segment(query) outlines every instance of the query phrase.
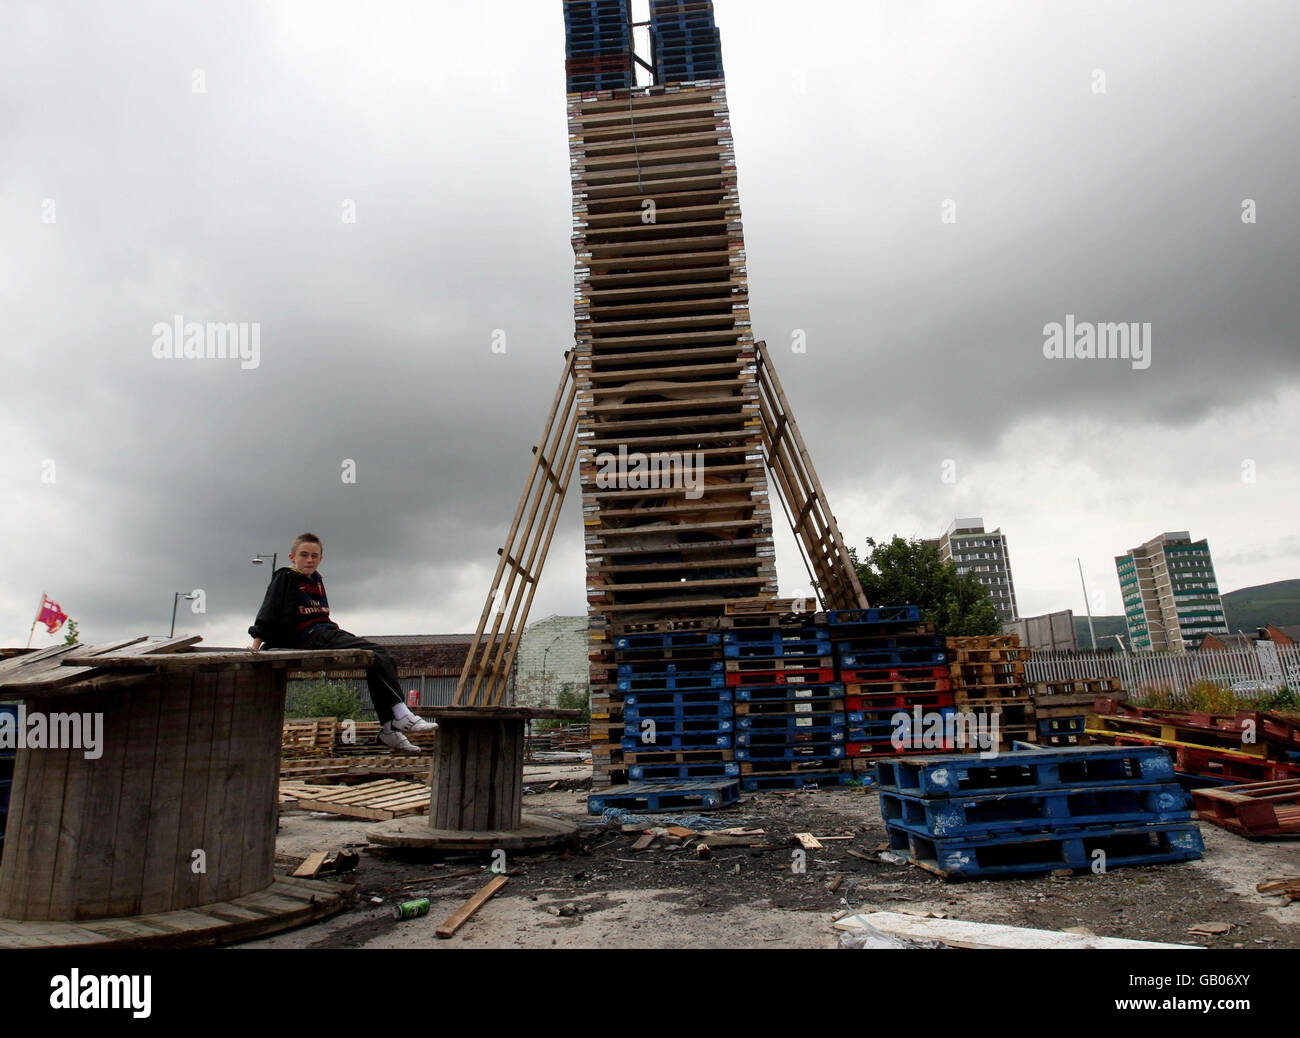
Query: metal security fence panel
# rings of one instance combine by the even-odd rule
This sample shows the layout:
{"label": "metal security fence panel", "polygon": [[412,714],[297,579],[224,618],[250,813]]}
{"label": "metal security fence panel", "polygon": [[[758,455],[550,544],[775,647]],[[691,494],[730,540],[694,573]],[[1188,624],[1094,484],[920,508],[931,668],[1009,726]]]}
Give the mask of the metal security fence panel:
{"label": "metal security fence panel", "polygon": [[1244,698],[1286,687],[1300,688],[1300,646],[1268,642],[1251,649],[1236,649],[1199,653],[1150,652],[1125,654],[1113,653],[1068,653],[1034,652],[1026,664],[1026,678],[1031,682],[1110,677],[1117,678],[1128,693],[1164,692],[1176,698],[1183,698],[1191,687],[1205,682],[1232,689]]}

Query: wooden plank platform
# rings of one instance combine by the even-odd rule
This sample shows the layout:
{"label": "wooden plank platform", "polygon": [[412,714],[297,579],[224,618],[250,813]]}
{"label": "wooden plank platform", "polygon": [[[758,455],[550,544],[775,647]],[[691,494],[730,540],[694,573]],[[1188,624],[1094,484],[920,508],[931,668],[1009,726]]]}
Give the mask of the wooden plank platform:
{"label": "wooden plank platform", "polygon": [[321,812],[368,820],[380,821],[428,812],[430,793],[428,784],[388,779],[384,779],[347,786],[340,785],[328,786],[283,780],[280,784],[281,803],[288,807],[291,800],[292,805],[304,810]]}
{"label": "wooden plank platform", "polygon": [[269,934],[325,918],[342,910],[354,889],[353,885],[277,876],[268,888],[241,897],[170,912],[79,922],[47,921],[31,922],[0,918],[0,949],[89,949],[178,948],[226,944]]}

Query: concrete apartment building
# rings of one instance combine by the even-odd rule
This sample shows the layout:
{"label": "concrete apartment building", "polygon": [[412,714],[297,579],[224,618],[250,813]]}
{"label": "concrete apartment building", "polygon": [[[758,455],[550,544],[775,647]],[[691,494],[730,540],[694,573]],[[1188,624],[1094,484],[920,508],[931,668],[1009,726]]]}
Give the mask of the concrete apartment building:
{"label": "concrete apartment building", "polygon": [[1005,535],[1000,530],[986,531],[982,517],[955,518],[938,542],[941,561],[954,561],[959,573],[973,572],[988,589],[1002,624],[1009,624],[1019,618]]}
{"label": "concrete apartment building", "polygon": [[590,664],[586,616],[551,616],[528,625],[522,635],[515,663],[515,689],[518,706],[530,707],[556,707],[561,694],[590,696]]}
{"label": "concrete apartment building", "polygon": [[1193,542],[1188,531],[1165,532],[1115,559],[1131,643],[1135,650],[1184,652],[1197,649],[1207,634],[1225,634],[1227,630],[1223,606],[1206,539]]}

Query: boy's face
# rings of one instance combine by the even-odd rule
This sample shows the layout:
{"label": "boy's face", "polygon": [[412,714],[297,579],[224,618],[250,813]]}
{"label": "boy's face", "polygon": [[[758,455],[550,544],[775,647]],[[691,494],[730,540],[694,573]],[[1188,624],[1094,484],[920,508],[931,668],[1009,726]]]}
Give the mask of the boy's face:
{"label": "boy's face", "polygon": [[312,575],[317,568],[323,555],[321,545],[309,542],[302,542],[290,555],[290,561],[293,568],[306,575]]}

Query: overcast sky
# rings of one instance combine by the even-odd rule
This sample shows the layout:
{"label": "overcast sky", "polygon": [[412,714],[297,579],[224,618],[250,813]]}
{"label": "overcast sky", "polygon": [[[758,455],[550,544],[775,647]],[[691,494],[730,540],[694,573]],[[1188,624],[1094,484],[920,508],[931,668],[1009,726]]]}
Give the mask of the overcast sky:
{"label": "overcast sky", "polygon": [[[574,330],[563,26],[560,0],[373,2],[4,2],[0,7],[0,644],[23,644],[43,590],[80,623],[84,642],[167,632],[174,591],[205,590],[207,612],[177,622],[212,645],[244,644],[269,571],[248,564],[308,528],[321,535],[334,619],[358,634],[472,631]],[[1120,611],[1114,556],[1167,529],[1208,537],[1223,590],[1300,576],[1300,221],[1298,6],[1288,0],[1091,2],[716,0],[738,163],[755,335],[767,340],[847,541],[940,533],[955,515],[980,515],[1007,534],[1022,614],[1084,606],[1074,558],[1079,555],[1098,611]],[[1151,323],[1151,364],[1044,357],[1044,325],[1076,321]],[[155,324],[184,320],[259,324],[260,362],[157,359]],[[531,616],[585,611],[582,530],[575,481]],[[777,531],[783,593],[807,582],[788,532]]]}

